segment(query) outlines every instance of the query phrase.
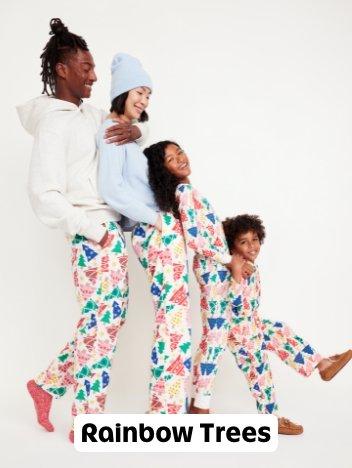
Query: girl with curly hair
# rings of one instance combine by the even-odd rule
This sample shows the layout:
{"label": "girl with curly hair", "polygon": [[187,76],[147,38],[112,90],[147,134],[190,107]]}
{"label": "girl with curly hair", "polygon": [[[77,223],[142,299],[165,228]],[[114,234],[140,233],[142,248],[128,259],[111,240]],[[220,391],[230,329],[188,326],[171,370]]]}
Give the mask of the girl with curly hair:
{"label": "girl with curly hair", "polygon": [[[206,198],[202,197],[189,182],[190,167],[187,156],[177,143],[169,141],[162,141],[145,149],[143,153],[147,156],[149,171],[149,182],[157,204],[164,217],[165,223],[169,224],[174,231],[171,237],[162,237],[162,242],[166,244],[173,238],[184,239],[188,247],[196,253],[193,266],[201,291],[201,305],[203,329],[202,339],[196,357],[194,368],[194,382],[195,393],[191,403],[190,412],[208,412],[211,394],[211,388],[217,371],[219,359],[226,347],[229,324],[228,309],[228,291],[233,260],[229,252],[221,223]],[[150,258],[158,255],[150,246],[153,238],[159,235],[151,225],[141,224],[133,231],[132,244],[142,264],[146,269]],[[167,273],[168,259],[159,256],[161,264],[160,268],[161,280],[155,273],[151,289],[153,294],[159,299],[167,288],[174,290],[171,276]],[[247,275],[251,273],[251,265],[242,263],[239,274]],[[159,363],[160,355],[157,345],[154,349],[155,365]],[[175,337],[175,346],[177,346],[177,337]]]}

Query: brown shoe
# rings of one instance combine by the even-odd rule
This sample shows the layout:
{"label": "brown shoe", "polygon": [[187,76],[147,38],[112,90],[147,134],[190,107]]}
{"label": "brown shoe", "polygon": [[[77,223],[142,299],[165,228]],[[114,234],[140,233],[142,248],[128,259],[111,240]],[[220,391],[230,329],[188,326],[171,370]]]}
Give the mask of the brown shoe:
{"label": "brown shoe", "polygon": [[278,432],[279,434],[292,435],[299,435],[303,433],[303,426],[298,424],[293,423],[293,422],[288,419],[283,417],[279,417],[278,420]]}
{"label": "brown shoe", "polygon": [[209,414],[210,412],[210,410],[208,409],[199,408],[195,406],[194,405],[194,398],[192,398],[191,401],[190,406],[188,410],[188,413],[191,414]]}
{"label": "brown shoe", "polygon": [[345,352],[344,353],[335,355],[330,357],[331,363],[329,366],[322,371],[319,371],[320,373],[321,378],[325,381],[329,381],[352,359],[352,350],[349,350]]}

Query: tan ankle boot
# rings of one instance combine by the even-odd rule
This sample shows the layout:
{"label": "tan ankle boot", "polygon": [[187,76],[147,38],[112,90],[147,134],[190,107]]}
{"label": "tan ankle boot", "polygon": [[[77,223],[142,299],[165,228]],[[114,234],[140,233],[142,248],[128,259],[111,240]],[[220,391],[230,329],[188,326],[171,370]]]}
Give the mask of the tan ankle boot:
{"label": "tan ankle boot", "polygon": [[321,377],[324,381],[328,381],[332,379],[351,359],[352,357],[352,350],[347,350],[346,352],[332,356],[329,359],[331,360],[331,364],[326,368],[322,371],[319,371]]}
{"label": "tan ankle boot", "polygon": [[279,417],[278,420],[278,432],[279,434],[292,435],[298,435],[303,433],[303,426],[298,424],[293,423],[293,422],[288,419],[283,417]]}
{"label": "tan ankle boot", "polygon": [[209,414],[210,412],[210,410],[208,409],[199,408],[195,406],[194,405],[194,398],[192,398],[191,401],[190,406],[188,412],[190,414]]}

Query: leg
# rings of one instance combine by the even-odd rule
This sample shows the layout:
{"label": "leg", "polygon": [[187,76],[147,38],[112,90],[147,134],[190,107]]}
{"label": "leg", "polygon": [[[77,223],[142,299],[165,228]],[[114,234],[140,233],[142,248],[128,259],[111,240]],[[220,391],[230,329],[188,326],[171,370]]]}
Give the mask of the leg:
{"label": "leg", "polygon": [[179,222],[171,215],[164,213],[162,223],[162,233],[158,232],[155,227],[142,224],[134,230],[132,241],[134,249],[142,265],[145,269],[150,283],[155,312],[155,327],[151,359],[152,363],[151,372],[151,380],[149,390],[149,413],[186,413],[187,401],[187,386],[191,365],[191,350],[189,320],[188,270],[186,252]]}
{"label": "leg", "polygon": [[227,269],[220,264],[208,259],[196,256],[194,260],[194,271],[201,290],[201,299],[202,335],[200,344],[196,354],[193,371],[194,401],[192,400],[190,412],[199,412],[198,410],[209,410],[213,383],[217,373],[219,360],[226,348],[228,338],[229,324],[229,306],[228,291],[230,275]]}
{"label": "leg", "polygon": [[[274,414],[278,414],[278,408],[269,361],[261,337],[256,333],[247,336],[235,334],[231,330],[229,336],[228,345],[230,350],[235,357],[238,366],[243,373],[247,380],[250,391],[256,402],[257,409],[259,413]],[[247,328],[253,329],[250,322]]]}
{"label": "leg", "polygon": [[74,342],[74,386],[75,396],[72,411],[73,416],[82,413],[100,413],[104,411],[107,387],[110,380],[110,369],[118,334],[125,320],[127,310],[128,300],[127,255],[124,238],[120,227],[117,223],[111,222],[108,226],[111,242],[110,246],[99,250],[95,244],[90,245],[86,240],[80,240],[74,247],[76,253],[73,264],[75,284],[81,308],[81,317],[78,322]]}
{"label": "leg", "polygon": [[27,384],[27,388],[33,400],[36,412],[38,423],[49,432],[54,431],[54,427],[50,421],[49,416],[53,397],[59,398],[65,394],[68,386],[74,384],[73,371],[73,341],[66,344],[66,345],[56,359],[50,364],[48,368],[35,379],[30,380]]}
{"label": "leg", "polygon": [[34,382],[49,394],[55,398],[60,398],[65,394],[69,386],[74,384],[73,370],[74,340],[68,342],[55,359],[50,364],[47,369],[38,375],[34,380]]}
{"label": "leg", "polygon": [[273,352],[284,362],[300,374],[307,377],[311,375],[322,358],[313,348],[312,346],[299,336],[285,323],[276,321],[276,322],[266,319],[260,320],[262,319],[256,318],[261,321],[261,326],[265,344],[267,350]]}
{"label": "leg", "polygon": [[[74,384],[73,370],[74,366],[74,340],[70,340],[63,348],[56,357],[50,364],[47,369],[42,372],[34,379],[30,380],[27,384],[27,388],[33,400],[39,424],[43,426],[47,431],[51,432],[55,429],[49,419],[49,415],[53,398],[61,398],[66,392],[68,387]],[[77,254],[78,250],[75,246],[81,242],[84,238],[77,235],[72,242],[72,251],[71,262],[73,266],[77,261]],[[74,281],[76,288],[78,285],[77,274],[74,272]],[[82,267],[85,258],[83,256],[79,263]]]}
{"label": "leg", "polygon": [[240,317],[244,320],[235,320],[236,324],[230,329],[228,344],[229,348],[234,355],[239,368],[242,370],[247,380],[251,392],[256,402],[258,413],[273,414],[278,417],[278,433],[288,435],[298,435],[303,433],[303,427],[283,417],[279,417],[278,412],[278,408],[272,376],[265,345],[261,331],[260,322],[252,316]]}

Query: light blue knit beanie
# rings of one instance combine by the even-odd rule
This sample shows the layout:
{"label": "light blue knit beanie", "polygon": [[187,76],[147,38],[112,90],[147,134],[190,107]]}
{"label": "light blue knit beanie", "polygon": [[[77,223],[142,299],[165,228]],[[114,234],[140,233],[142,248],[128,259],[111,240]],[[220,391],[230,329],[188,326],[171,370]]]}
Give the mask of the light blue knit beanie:
{"label": "light blue knit beanie", "polygon": [[118,96],[132,89],[142,86],[149,87],[152,91],[152,82],[150,76],[146,73],[138,59],[125,53],[117,53],[114,57],[111,66],[111,102]]}

